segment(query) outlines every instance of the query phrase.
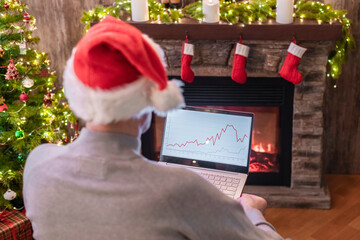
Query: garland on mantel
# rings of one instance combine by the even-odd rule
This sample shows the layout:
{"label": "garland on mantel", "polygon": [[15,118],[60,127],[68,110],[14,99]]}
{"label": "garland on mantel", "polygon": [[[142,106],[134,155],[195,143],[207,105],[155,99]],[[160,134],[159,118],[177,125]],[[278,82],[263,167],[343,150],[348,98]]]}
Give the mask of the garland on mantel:
{"label": "garland on mantel", "polygon": [[[130,21],[131,5],[131,0],[118,0],[111,6],[107,7],[99,6],[92,10],[88,11],[84,11],[81,20],[85,25],[85,33],[89,29],[92,23],[100,21],[107,15],[110,15],[114,17],[123,19],[127,15],[129,15],[129,19]],[[150,20],[168,24],[176,23],[184,17],[181,9],[177,9],[165,8],[164,4],[162,4],[155,0],[148,0],[149,6],[149,16]]]}
{"label": "garland on mantel", "polygon": [[[342,31],[342,39],[338,41],[334,52],[330,54],[328,62],[329,62],[330,72],[327,76],[336,79],[341,75],[341,66],[346,60],[350,50],[355,48],[355,42],[350,30],[351,22],[346,16],[346,10],[333,10],[331,5],[313,1],[300,0],[295,3],[294,17],[302,19],[312,19],[317,20],[319,24],[326,23],[332,24],[333,22],[338,21],[343,24]],[[276,0],[254,0],[251,4],[247,1],[230,1],[220,0],[220,19],[234,25],[238,23],[249,24],[255,22],[260,24],[270,18],[276,18]],[[162,4],[155,0],[149,0],[149,14],[150,20],[160,23],[171,24],[177,24],[184,16],[201,21],[203,16],[202,11],[202,2],[200,1],[187,5],[184,9],[173,9],[167,8]],[[83,13],[81,20],[85,25],[85,32],[89,29],[92,23],[100,21],[107,15],[123,19],[128,15],[130,21],[131,5],[131,0],[118,0],[112,6],[106,7],[99,6],[92,10]]]}

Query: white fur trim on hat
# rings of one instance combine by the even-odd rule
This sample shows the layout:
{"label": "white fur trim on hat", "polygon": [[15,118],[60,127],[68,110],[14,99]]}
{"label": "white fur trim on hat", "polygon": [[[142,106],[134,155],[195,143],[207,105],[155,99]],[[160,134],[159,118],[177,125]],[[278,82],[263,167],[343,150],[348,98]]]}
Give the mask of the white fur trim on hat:
{"label": "white fur trim on hat", "polygon": [[70,109],[80,118],[86,121],[90,121],[94,124],[106,124],[122,120],[126,120],[144,113],[153,111],[163,113],[181,106],[185,103],[180,88],[172,81],[168,82],[167,86],[164,90],[160,91],[157,84],[145,77],[141,77],[137,80],[131,83],[110,90],[94,89],[87,86],[80,81],[75,74],[73,68],[73,61],[75,52],[75,48],[73,53],[66,66],[64,74],[64,83],[65,95],[68,100]]}

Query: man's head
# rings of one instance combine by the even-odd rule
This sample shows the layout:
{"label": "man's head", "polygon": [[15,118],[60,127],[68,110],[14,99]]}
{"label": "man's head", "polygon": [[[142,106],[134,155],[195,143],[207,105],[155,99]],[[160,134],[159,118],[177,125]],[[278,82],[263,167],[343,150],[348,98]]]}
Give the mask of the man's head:
{"label": "man's head", "polygon": [[183,97],[179,88],[174,81],[169,82],[164,65],[162,48],[134,27],[108,15],[104,20],[92,27],[84,37],[80,40],[67,64],[64,75],[64,82],[65,94],[68,99],[70,107],[78,117],[93,124],[108,124],[139,117],[154,110],[161,113],[178,107],[183,104]]}

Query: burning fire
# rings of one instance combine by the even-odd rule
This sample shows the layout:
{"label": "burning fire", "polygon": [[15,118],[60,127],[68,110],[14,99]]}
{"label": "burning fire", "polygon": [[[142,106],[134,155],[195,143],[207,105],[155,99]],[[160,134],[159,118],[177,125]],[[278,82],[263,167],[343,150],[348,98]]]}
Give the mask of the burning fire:
{"label": "burning fire", "polygon": [[278,156],[277,151],[274,145],[270,144],[260,143],[258,144],[253,144],[252,147],[250,161],[250,172],[279,172],[279,167]]}
{"label": "burning fire", "polygon": [[260,144],[255,145],[254,143],[252,146],[252,150],[257,151],[255,152],[260,152],[275,153],[276,151],[274,145],[270,144],[271,143],[267,144],[260,143]]}

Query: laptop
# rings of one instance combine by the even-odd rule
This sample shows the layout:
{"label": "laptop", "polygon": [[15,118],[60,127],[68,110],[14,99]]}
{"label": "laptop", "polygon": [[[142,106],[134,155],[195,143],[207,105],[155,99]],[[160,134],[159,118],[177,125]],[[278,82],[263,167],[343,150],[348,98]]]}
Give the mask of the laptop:
{"label": "laptop", "polygon": [[173,166],[184,167],[194,171],[205,178],[217,187],[224,193],[230,197],[235,199],[241,196],[249,171],[249,165],[251,149],[251,143],[254,115],[251,113],[192,107],[186,107],[184,108],[175,110],[168,113],[165,122],[159,164]]}

